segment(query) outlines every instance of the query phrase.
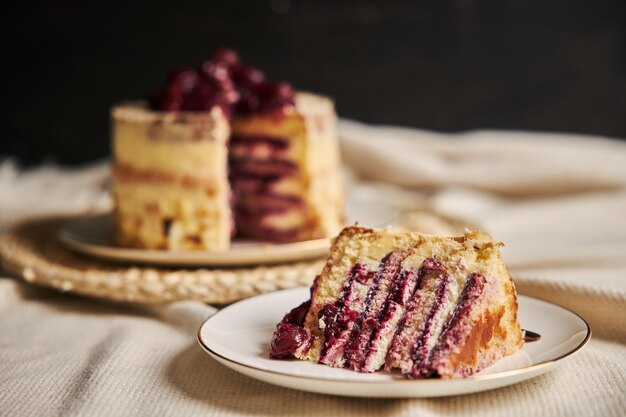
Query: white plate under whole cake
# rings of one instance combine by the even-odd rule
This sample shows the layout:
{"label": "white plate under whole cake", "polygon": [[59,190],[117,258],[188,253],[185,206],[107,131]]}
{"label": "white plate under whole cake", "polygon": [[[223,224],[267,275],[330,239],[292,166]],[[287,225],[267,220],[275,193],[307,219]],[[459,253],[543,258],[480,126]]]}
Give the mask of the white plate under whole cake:
{"label": "white plate under whole cake", "polygon": [[[113,242],[113,222],[111,213],[105,213],[76,218],[63,225],[58,234],[60,241],[68,248],[86,255],[118,262],[137,263],[170,266],[204,266],[208,267],[227,266],[236,266],[290,262],[311,259],[325,256],[330,246],[330,239],[319,239],[288,243],[275,243],[235,239],[232,243],[231,248],[225,251],[176,251],[139,249],[116,246]],[[376,198],[371,193],[354,187],[348,195],[347,215],[348,223],[358,222],[366,227],[383,227],[393,224],[402,217],[406,217],[407,223],[414,223],[409,214],[416,212],[407,212],[398,205]],[[430,229],[424,232],[441,234],[461,232],[465,223],[432,212],[420,211],[417,215],[420,221],[418,227]]]}
{"label": "white plate under whole cake", "polygon": [[113,219],[110,213],[75,218],[63,225],[59,232],[58,236],[62,244],[68,248],[83,254],[112,261],[170,266],[236,266],[269,263],[286,262],[309,259],[322,256],[327,252],[330,245],[329,239],[320,239],[280,244],[256,241],[234,240],[229,250],[223,251],[183,251],[131,248],[116,246],[113,242]]}
{"label": "white plate under whole cake", "polygon": [[198,332],[198,340],[203,349],[217,361],[245,375],[270,383],[290,388],[313,392],[347,396],[374,397],[431,397],[464,394],[489,390],[517,383],[542,374],[563,363],[586,345],[591,335],[590,327],[580,316],[562,307],[530,297],[518,295],[519,319],[522,328],[541,334],[541,340],[525,344],[518,352],[501,360],[492,366],[468,378],[408,380],[400,374],[381,371],[373,373],[362,373],[299,360],[277,360],[269,358],[269,344],[274,329],[285,313],[309,298],[309,288],[297,288],[257,296],[236,303],[216,313],[201,326]]}

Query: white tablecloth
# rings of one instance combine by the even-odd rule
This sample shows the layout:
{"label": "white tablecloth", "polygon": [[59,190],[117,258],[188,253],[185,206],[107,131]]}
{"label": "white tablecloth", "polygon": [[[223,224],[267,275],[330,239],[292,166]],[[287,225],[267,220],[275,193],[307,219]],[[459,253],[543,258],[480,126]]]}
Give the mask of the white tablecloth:
{"label": "white tablecloth", "polygon": [[[397,201],[427,203],[445,213],[467,219],[506,243],[503,253],[520,292],[552,301],[577,311],[589,321],[595,333],[589,346],[561,367],[527,382],[489,392],[448,398],[383,400],[346,398],[305,393],[258,382],[228,370],[203,353],[194,339],[198,325],[215,310],[198,302],[180,302],[158,306],[129,305],[85,298],[33,287],[2,275],[0,282],[0,416],[127,416],[307,415],[534,416],[625,416],[626,406],[626,142],[592,137],[512,132],[476,132],[460,135],[445,135],[408,129],[376,128],[342,120],[341,127],[343,156],[358,187],[375,187],[381,197]],[[0,164],[0,222],[6,224],[25,215],[83,210],[108,205],[105,162],[69,171],[50,166],[24,172],[11,162]]]}

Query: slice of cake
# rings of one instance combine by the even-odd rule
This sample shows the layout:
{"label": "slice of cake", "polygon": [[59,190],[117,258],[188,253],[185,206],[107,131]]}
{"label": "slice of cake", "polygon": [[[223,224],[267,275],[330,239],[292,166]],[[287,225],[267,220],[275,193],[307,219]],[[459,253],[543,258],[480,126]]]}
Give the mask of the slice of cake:
{"label": "slice of cake", "polygon": [[311,291],[311,300],[290,312],[278,326],[272,338],[271,355],[277,358],[295,357],[336,367],[348,367],[360,372],[398,369],[409,378],[468,376],[517,351],[522,345],[522,334],[517,319],[517,300],[514,284],[500,256],[499,245],[480,232],[466,232],[463,237],[449,238],[429,236],[416,233],[348,227],[336,238],[323,271],[316,279]]}
{"label": "slice of cake", "polygon": [[163,88],[152,95],[148,103],[123,103],[113,108],[113,194],[115,205],[115,228],[117,241],[123,245],[145,248],[223,250],[229,247],[233,235],[269,241],[293,241],[334,236],[341,228],[343,219],[344,191],[342,186],[334,105],[329,99],[311,94],[294,92],[289,84],[265,82],[263,73],[255,68],[241,63],[236,52],[221,48],[199,67],[173,70]]}

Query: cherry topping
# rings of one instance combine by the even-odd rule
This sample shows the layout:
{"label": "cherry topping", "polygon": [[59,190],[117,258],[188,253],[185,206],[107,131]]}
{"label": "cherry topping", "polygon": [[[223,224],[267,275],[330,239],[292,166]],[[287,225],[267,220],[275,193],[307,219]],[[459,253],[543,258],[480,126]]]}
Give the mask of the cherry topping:
{"label": "cherry topping", "polygon": [[148,99],[150,106],[154,109],[165,111],[209,111],[213,106],[218,105],[229,115],[235,110],[242,113],[261,112],[272,111],[294,103],[294,93],[290,84],[282,82],[274,83],[266,82],[264,74],[258,68],[240,63],[239,56],[234,50],[227,48],[219,48],[211,54],[211,59],[203,62],[199,69],[179,68],[171,71],[168,76],[166,85],[161,89],[150,95]]}
{"label": "cherry topping", "polygon": [[204,79],[196,84],[194,88],[185,97],[181,110],[192,111],[209,111],[215,103],[216,93],[214,89]]}
{"label": "cherry topping", "polygon": [[272,83],[264,82],[256,87],[255,92],[259,97],[260,102],[259,107],[259,111],[269,111],[281,108],[287,105],[293,105],[295,102],[293,89],[289,83],[283,82]]}
{"label": "cherry topping", "polygon": [[220,98],[230,105],[235,104],[240,99],[240,95],[236,88],[234,83],[228,78],[216,84],[215,87]]}
{"label": "cherry topping", "polygon": [[191,91],[196,84],[198,80],[199,76],[196,70],[185,68],[180,69],[176,69],[169,72],[168,79],[168,84],[176,84],[180,86],[185,93]]}
{"label": "cherry topping", "polygon": [[230,79],[229,72],[229,67],[225,63],[221,62],[210,61],[206,61],[202,64],[201,71],[202,75],[206,78],[220,82],[222,82]]}
{"label": "cherry topping", "polygon": [[283,82],[272,83],[268,82],[264,82],[257,86],[256,91],[260,96],[267,97],[287,97],[292,95],[293,91],[290,84]]}
{"label": "cherry topping", "polygon": [[259,84],[263,81],[265,77],[263,72],[256,68],[252,66],[248,65],[243,65],[238,67],[234,70],[232,75],[233,79],[237,84],[242,86],[249,87],[255,86]]}
{"label": "cherry topping", "polygon": [[237,111],[244,114],[251,113],[259,109],[260,105],[260,101],[259,96],[250,91],[243,93],[240,100],[237,104]]}
{"label": "cherry topping", "polygon": [[232,49],[224,47],[222,47],[215,50],[211,55],[211,60],[215,62],[221,62],[225,64],[230,67],[234,67],[238,65],[240,61],[238,53]]}

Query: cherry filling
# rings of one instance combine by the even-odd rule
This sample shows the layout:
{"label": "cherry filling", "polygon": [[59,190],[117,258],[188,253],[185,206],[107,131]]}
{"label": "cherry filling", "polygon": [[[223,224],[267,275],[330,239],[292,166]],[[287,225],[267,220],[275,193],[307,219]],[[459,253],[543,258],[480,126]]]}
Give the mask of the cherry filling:
{"label": "cherry filling", "polygon": [[[349,366],[359,371],[366,372],[375,371],[380,365],[376,356],[379,349],[389,349],[387,345],[382,344],[382,334],[386,332],[393,340],[398,334],[396,327],[403,326],[404,308],[416,291],[422,284],[425,275],[431,273],[444,274],[445,268],[442,263],[432,258],[426,259],[419,270],[412,269],[406,270],[401,267],[405,254],[397,252],[391,252],[384,257],[378,269],[368,272],[363,264],[356,264],[349,273],[343,285],[342,292],[338,299],[323,306],[318,314],[320,326],[324,336],[324,344],[320,353],[320,363]],[[354,283],[372,284],[363,301],[363,312],[353,311]],[[449,279],[445,276],[440,284],[436,295],[437,301],[427,319],[428,323],[427,328],[432,327],[433,316],[439,308]],[[389,327],[394,317],[398,320],[394,327]],[[400,313],[403,317],[394,316]]]}
{"label": "cherry filling", "polygon": [[[375,279],[375,272],[367,270],[366,266],[358,262],[351,270],[343,286],[341,297],[334,303],[326,305],[319,314],[320,320],[325,325],[324,330],[325,341],[320,356],[319,362],[322,363],[339,365],[343,363],[343,354],[346,344],[349,343],[349,337],[356,322],[360,317],[360,313],[352,309],[354,302],[358,296],[355,292],[357,285],[364,285]],[[326,311],[332,311],[336,306],[340,308],[335,316],[329,315]]]}
{"label": "cherry filling", "polygon": [[264,113],[280,109],[288,105],[294,105],[294,92],[290,84],[283,82],[267,82],[262,71],[252,66],[241,63],[239,56],[236,51],[226,48],[219,48],[212,53],[209,59],[205,61],[197,68],[182,68],[171,71],[164,86],[149,96],[149,103],[152,109],[163,111],[208,111],[216,105],[221,107],[229,117],[235,112],[247,114],[254,112]]}
{"label": "cherry filling", "polygon": [[360,317],[356,322],[350,336],[350,343],[346,346],[345,353],[346,364],[355,370],[362,371],[370,340],[380,323],[379,318],[384,307],[385,301],[393,284],[398,278],[402,271],[402,262],[407,254],[399,252],[391,252],[385,256],[381,262],[374,281],[367,294],[365,300],[364,309],[361,313]]}
{"label": "cherry filling", "polygon": [[[417,282],[410,299],[406,303],[406,309],[397,326],[385,363],[385,369],[390,371],[393,367],[393,363],[401,354],[405,349],[410,349],[411,361],[422,361],[427,353],[426,343],[430,334],[433,330],[433,319],[438,310],[441,306],[446,289],[450,279],[446,274],[447,270],[443,263],[433,258],[426,258],[422,264],[418,271]],[[424,322],[420,329],[416,331],[408,331],[404,328],[407,322],[412,322],[415,318],[420,316],[420,311],[423,311],[428,307],[424,304],[428,302],[423,296],[422,292],[428,280],[442,278],[437,288],[432,306],[428,308]],[[407,342],[411,347],[406,347]]]}
{"label": "cherry filling", "polygon": [[445,275],[437,288],[435,296],[437,301],[426,315],[422,334],[416,341],[411,353],[411,358],[414,364],[413,367],[417,370],[427,358],[430,351],[427,345],[428,340],[432,335],[435,330],[433,326],[434,319],[436,315],[441,310],[444,300],[445,292],[450,280],[449,276]]}
{"label": "cherry filling", "polygon": [[261,195],[255,195],[239,196],[238,200],[234,206],[237,211],[237,215],[243,218],[249,218],[255,221],[260,221],[267,215],[282,213],[295,210],[301,211],[305,210],[304,203],[301,198],[292,196],[285,196],[269,194]]}
{"label": "cherry filling", "polygon": [[[452,314],[447,320],[438,339],[438,343],[429,353],[428,357],[421,362],[414,365],[407,376],[410,378],[427,378],[439,376],[438,371],[434,365],[438,358],[444,357],[448,356],[450,352],[462,344],[462,340],[470,329],[466,322],[468,320],[477,300],[482,294],[485,288],[486,282],[485,276],[479,273],[472,273],[466,282],[461,294],[460,299]],[[466,370],[468,376],[473,372]]]}
{"label": "cherry filling", "polygon": [[302,347],[309,342],[310,337],[304,328],[287,323],[280,323],[277,327],[271,342],[270,356],[273,358],[282,359],[289,359],[293,358],[298,349]]}
{"label": "cherry filling", "polygon": [[303,303],[289,312],[278,325],[276,330],[273,335],[270,347],[270,357],[278,359],[289,359],[294,358],[294,354],[299,350],[305,351],[309,348],[311,341],[311,337],[307,331],[303,328],[305,318],[311,304],[310,300]]}
{"label": "cherry filling", "polygon": [[277,151],[289,149],[289,143],[287,138],[257,134],[248,134],[244,135],[233,135],[230,140],[229,146],[253,146],[251,147],[263,145]]}

